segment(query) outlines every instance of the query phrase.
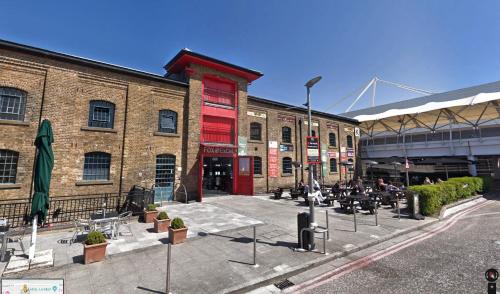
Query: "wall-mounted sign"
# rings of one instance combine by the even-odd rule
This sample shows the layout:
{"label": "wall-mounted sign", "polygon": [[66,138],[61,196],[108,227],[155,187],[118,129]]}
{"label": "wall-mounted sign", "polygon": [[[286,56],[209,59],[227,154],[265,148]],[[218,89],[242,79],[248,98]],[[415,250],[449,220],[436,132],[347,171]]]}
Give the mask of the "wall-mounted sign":
{"label": "wall-mounted sign", "polygon": [[269,141],[268,146],[269,146],[268,163],[268,177],[278,177],[278,142],[276,141]]}
{"label": "wall-mounted sign", "polygon": [[328,153],[327,153],[329,158],[338,158],[339,156],[339,152],[333,151],[328,151]]}
{"label": "wall-mounted sign", "polygon": [[320,162],[319,150],[320,146],[318,137],[307,136],[306,139],[306,147],[307,145],[306,152],[307,160],[308,164],[319,164]]}
{"label": "wall-mounted sign", "polygon": [[238,155],[241,156],[246,156],[247,154],[247,137],[242,136],[238,136]]}
{"label": "wall-mounted sign", "polygon": [[234,152],[234,148],[230,147],[211,146],[203,146],[203,153],[208,154],[233,154]]}
{"label": "wall-mounted sign", "polygon": [[355,135],[356,137],[360,137],[360,129],[356,127],[355,130]]}
{"label": "wall-mounted sign", "polygon": [[341,162],[346,161],[347,161],[347,156],[346,152],[340,152],[340,158]]}
{"label": "wall-mounted sign", "polygon": [[342,152],[346,152],[346,147],[344,146],[342,147],[340,147],[340,151]]}
{"label": "wall-mounted sign", "polygon": [[[312,122],[312,126],[319,126],[319,123],[317,122]],[[304,124],[307,125],[308,125],[308,121],[306,120],[304,120]]]}
{"label": "wall-mounted sign", "polygon": [[347,150],[347,156],[350,157],[354,157],[354,149],[350,149],[352,148],[348,149]]}
{"label": "wall-mounted sign", "polygon": [[267,117],[266,113],[261,113],[253,111],[247,111],[247,115],[250,116],[256,117],[265,118]]}
{"label": "wall-mounted sign", "polygon": [[280,152],[288,152],[293,151],[293,145],[285,144],[280,144]]}

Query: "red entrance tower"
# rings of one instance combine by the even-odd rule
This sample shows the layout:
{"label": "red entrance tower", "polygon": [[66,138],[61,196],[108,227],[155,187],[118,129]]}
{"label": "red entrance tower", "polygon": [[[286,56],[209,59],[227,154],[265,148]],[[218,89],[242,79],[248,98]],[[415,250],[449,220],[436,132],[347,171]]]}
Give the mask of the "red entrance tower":
{"label": "red entrance tower", "polygon": [[[197,163],[197,192],[199,202],[205,196],[212,194],[230,194],[253,195],[253,158],[249,156],[238,156],[238,129],[238,115],[246,115],[246,100],[243,104],[245,108],[240,107],[241,99],[246,99],[246,94],[239,98],[240,91],[246,91],[246,85],[263,75],[261,73],[234,65],[186,50],[182,50],[165,67],[169,73],[185,74],[190,84],[190,99],[199,96],[202,110],[196,114],[190,113],[189,118],[199,117],[199,129],[192,126],[188,127],[190,137],[194,131],[199,131],[199,145],[195,147],[193,142],[188,142],[188,145],[198,149]],[[189,102],[191,111],[198,108],[192,107],[191,103],[198,103],[198,99]],[[193,85],[199,85],[201,80],[201,88],[191,89]],[[190,161],[188,157],[188,171]],[[198,95],[192,95],[194,91]]]}

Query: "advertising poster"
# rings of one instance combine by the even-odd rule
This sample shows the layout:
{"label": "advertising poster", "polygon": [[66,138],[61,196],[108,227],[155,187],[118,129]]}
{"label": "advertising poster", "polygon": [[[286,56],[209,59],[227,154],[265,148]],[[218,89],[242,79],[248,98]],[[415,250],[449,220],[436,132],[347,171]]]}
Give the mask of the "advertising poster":
{"label": "advertising poster", "polygon": [[278,177],[278,142],[276,141],[269,141],[269,145],[268,166],[268,177]]}
{"label": "advertising poster", "polygon": [[320,164],[319,143],[319,138],[317,137],[307,136],[306,138],[306,142],[307,150],[306,148],[307,163],[310,164]]}
{"label": "advertising poster", "polygon": [[247,154],[247,137],[242,136],[238,136],[238,155],[241,156],[246,156]]}
{"label": "advertising poster", "polygon": [[328,154],[326,148],[322,147],[321,150],[321,156],[322,170],[322,174],[325,175],[327,174],[327,168]]}

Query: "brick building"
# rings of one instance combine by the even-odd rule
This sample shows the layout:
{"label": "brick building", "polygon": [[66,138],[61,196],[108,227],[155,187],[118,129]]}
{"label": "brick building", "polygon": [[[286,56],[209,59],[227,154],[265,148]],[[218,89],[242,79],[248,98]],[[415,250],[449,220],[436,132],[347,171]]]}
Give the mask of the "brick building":
{"label": "brick building", "polygon": [[[32,173],[35,154],[34,139],[41,119],[49,119],[53,125],[55,164],[51,186],[52,196],[126,192],[134,185],[149,187],[155,185],[157,199],[171,198],[173,189],[184,183],[191,199],[201,200],[203,195],[227,193],[250,194],[268,191],[277,187],[293,186],[301,179],[307,180],[307,169],[295,163],[306,162],[307,113],[301,108],[249,95],[247,89],[250,83],[261,77],[261,73],[183,49],[165,66],[167,73],[162,76],[0,40],[0,199],[28,198],[31,192]],[[355,161],[357,141],[355,120],[313,110],[313,130],[320,140],[323,165],[316,166],[316,173],[326,185],[350,176],[338,165],[342,159]]]}

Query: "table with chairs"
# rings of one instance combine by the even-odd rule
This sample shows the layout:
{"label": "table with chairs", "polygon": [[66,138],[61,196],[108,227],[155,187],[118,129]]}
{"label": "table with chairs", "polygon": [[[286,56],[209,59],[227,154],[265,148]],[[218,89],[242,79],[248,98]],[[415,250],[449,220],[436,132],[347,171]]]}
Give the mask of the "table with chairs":
{"label": "table with chairs", "polygon": [[98,211],[97,213],[91,214],[89,219],[78,219],[74,221],[75,232],[71,240],[71,243],[75,242],[80,235],[85,235],[93,231],[98,231],[102,233],[108,237],[112,239],[117,239],[120,233],[122,228],[127,228],[129,234],[132,234],[131,223],[132,211],[122,212],[124,213],[112,212]]}

